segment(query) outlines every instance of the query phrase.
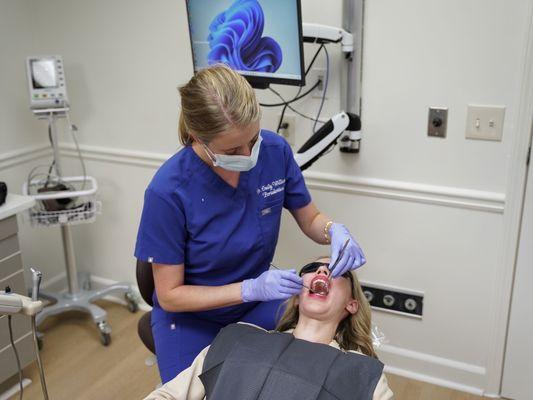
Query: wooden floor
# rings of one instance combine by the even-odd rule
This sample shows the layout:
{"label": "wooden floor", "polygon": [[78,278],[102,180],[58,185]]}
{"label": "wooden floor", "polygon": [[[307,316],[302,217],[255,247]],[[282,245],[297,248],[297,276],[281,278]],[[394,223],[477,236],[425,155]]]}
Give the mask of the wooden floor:
{"label": "wooden floor", "polygon": [[[143,313],[130,314],[124,306],[109,302],[103,301],[99,303],[109,312],[108,321],[112,327],[112,342],[109,347],[104,347],[100,344],[98,332],[90,319],[82,313],[74,312],[58,317],[51,317],[42,326],[41,331],[45,334],[42,355],[50,400],[102,400],[141,399],[155,388],[159,380],[157,366],[146,366],[145,361],[150,354],[144,347],[137,336],[137,321]],[[479,400],[483,398],[395,376],[389,375],[389,382],[397,400]],[[24,376],[31,379],[33,383],[25,389],[24,400],[33,400],[42,399],[37,368],[33,365],[24,369]]]}

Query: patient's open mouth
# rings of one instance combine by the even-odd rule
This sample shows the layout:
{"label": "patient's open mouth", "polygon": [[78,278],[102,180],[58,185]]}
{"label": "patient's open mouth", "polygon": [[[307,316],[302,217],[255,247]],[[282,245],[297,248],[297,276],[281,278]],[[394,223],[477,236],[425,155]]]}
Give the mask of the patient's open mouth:
{"label": "patient's open mouth", "polygon": [[327,296],[329,292],[329,285],[330,283],[327,277],[323,275],[316,275],[312,280],[310,284],[310,288],[312,293],[320,296]]}

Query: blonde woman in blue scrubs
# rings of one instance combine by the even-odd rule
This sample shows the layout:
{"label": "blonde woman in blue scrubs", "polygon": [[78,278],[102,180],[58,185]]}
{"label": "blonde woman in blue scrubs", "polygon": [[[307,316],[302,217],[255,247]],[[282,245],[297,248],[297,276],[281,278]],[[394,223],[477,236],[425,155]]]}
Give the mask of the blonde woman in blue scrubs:
{"label": "blonde woman in blue scrubs", "polygon": [[155,286],[152,326],[160,375],[164,384],[189,366],[200,351],[210,343],[222,327],[238,321],[249,322],[267,329],[275,328],[278,309],[283,301],[300,292],[303,281],[294,270],[269,270],[278,238],[282,208],[288,209],[303,232],[314,241],[321,244],[331,244],[331,259],[336,260],[345,241],[350,242],[332,274],[337,277],[364,264],[366,260],[359,246],[344,225],[332,221],[318,210],[312,201],[299,168],[296,164],[290,147],[282,137],[260,128],[261,111],[253,89],[243,77],[226,66],[216,65],[200,71],[184,86],[180,88],[181,110],[179,125],[180,139],[184,147],[160,167],[145,192],[144,206],[137,238],[135,257],[152,263]]}

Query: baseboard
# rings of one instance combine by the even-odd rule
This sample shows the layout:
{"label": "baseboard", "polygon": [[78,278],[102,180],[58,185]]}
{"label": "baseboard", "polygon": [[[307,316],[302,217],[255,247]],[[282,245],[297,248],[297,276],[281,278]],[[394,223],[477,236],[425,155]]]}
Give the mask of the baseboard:
{"label": "baseboard", "polygon": [[67,273],[63,272],[51,278],[44,277],[43,281],[40,288],[43,291],[45,291],[61,293],[67,289],[66,280],[66,274]]}
{"label": "baseboard", "polygon": [[400,368],[385,365],[384,370],[385,373],[400,376],[406,378],[431,384],[438,386],[447,388],[458,391],[472,394],[478,396],[483,396],[483,390],[479,388],[461,384],[443,379],[434,377],[429,375],[411,371]]}
{"label": "baseboard", "polygon": [[389,345],[383,345],[377,350],[381,361],[387,366],[385,368],[386,372],[408,378],[433,384],[464,392],[471,393],[477,395],[483,395],[483,390],[486,379],[486,369],[482,367],[411,350]]}

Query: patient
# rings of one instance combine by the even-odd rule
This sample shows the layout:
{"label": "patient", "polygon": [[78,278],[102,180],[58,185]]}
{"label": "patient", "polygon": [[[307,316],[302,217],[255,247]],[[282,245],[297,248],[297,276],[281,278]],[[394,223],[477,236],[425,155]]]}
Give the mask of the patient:
{"label": "patient", "polygon": [[191,366],[165,385],[151,393],[145,400],[164,399],[195,400],[264,399],[288,400],[327,399],[352,400],[393,399],[393,394],[383,373],[383,364],[378,361],[372,345],[370,308],[354,273],[349,272],[340,277],[330,280],[328,267],[330,259],[322,258],[303,267],[300,272],[305,286],[300,295],[290,299],[276,331],[268,332],[256,326],[242,323],[230,325],[222,329],[213,342],[198,355]]}

